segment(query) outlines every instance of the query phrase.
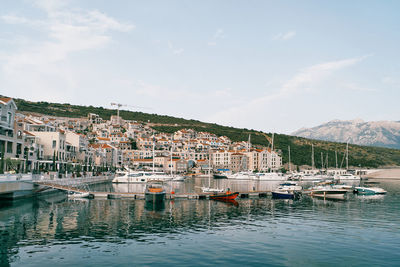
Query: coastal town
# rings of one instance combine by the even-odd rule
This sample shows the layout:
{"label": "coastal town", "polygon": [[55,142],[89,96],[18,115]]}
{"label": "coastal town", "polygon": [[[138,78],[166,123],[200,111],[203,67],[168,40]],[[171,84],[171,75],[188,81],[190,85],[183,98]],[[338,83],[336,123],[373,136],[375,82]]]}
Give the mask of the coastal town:
{"label": "coastal town", "polygon": [[185,174],[191,173],[198,174],[205,173],[209,166],[215,171],[220,170],[262,172],[275,172],[282,169],[282,158],[280,152],[273,149],[273,140],[270,147],[252,147],[250,135],[249,140],[240,142],[232,142],[227,136],[220,136],[207,132],[198,132],[192,129],[182,129],[172,133],[158,132],[151,128],[151,123],[125,120],[119,116],[119,110],[107,120],[96,114],[92,113],[83,118],[74,118],[58,117],[18,112],[18,108],[13,99],[6,97],[0,97],[0,104],[1,121],[0,126],[0,150],[1,156],[0,173],[27,173],[47,175],[53,177],[79,177],[87,173],[97,174],[101,172],[121,170],[128,168],[134,170],[152,170]]}

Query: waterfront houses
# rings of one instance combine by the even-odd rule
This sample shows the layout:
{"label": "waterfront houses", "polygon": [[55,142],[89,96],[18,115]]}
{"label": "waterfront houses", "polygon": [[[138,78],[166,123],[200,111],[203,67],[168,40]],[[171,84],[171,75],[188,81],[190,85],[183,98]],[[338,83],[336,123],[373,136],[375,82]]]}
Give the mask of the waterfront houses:
{"label": "waterfront houses", "polygon": [[173,133],[157,132],[151,128],[151,124],[134,121],[128,121],[114,115],[108,120],[92,113],[82,118],[69,118],[17,113],[17,107],[11,98],[1,97],[0,102],[1,112],[0,135],[0,149],[4,150],[3,158],[13,159],[19,166],[4,166],[3,171],[15,170],[28,172],[52,170],[61,171],[68,171],[118,168],[145,169],[152,169],[154,164],[155,169],[159,171],[171,171],[179,173],[208,168],[208,159],[213,169],[229,169],[234,172],[245,171],[276,171],[282,169],[282,160],[279,153],[268,148],[253,148],[248,141],[232,142],[227,136],[220,136],[207,132],[198,132],[192,129],[183,128]]}

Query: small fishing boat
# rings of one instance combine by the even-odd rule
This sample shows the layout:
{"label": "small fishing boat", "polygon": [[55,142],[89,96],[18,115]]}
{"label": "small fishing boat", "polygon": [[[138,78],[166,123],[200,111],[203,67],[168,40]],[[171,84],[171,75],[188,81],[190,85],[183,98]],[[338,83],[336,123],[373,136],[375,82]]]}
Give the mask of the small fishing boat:
{"label": "small fishing boat", "polygon": [[161,202],[165,200],[166,192],[161,182],[151,182],[146,185],[145,192],[145,198],[146,202]]}
{"label": "small fishing boat", "polygon": [[173,176],[172,182],[173,181],[184,181],[185,179],[185,177],[180,175],[177,175]]}
{"label": "small fishing boat", "polygon": [[285,182],[287,183],[280,184],[280,185],[276,190],[272,191],[272,196],[273,198],[282,199],[295,199],[299,198],[301,194],[300,190],[302,190],[302,186],[300,186],[295,183],[289,182]]}
{"label": "small fishing boat", "polygon": [[320,197],[326,199],[344,199],[344,197],[347,192],[347,190],[343,189],[336,189],[331,186],[316,186],[311,189],[311,191],[310,195],[316,197]]}
{"label": "small fishing boat", "polygon": [[302,190],[302,186],[300,186],[295,183],[291,182],[287,182],[280,184],[280,186],[276,189],[279,190],[283,190],[296,191],[300,191]]}
{"label": "small fishing boat", "polygon": [[205,187],[201,187],[203,193],[221,193],[225,190],[216,188]]}
{"label": "small fishing boat", "polygon": [[335,189],[341,189],[345,190],[349,192],[353,192],[354,188],[354,187],[350,185],[340,184],[336,184],[331,186]]}
{"label": "small fishing boat", "polygon": [[69,191],[67,195],[69,199],[82,198],[88,198],[90,197],[90,193],[88,192],[81,192],[73,191]]}
{"label": "small fishing boat", "polygon": [[239,192],[232,192],[228,190],[228,191],[221,193],[217,193],[210,195],[210,199],[217,200],[225,200],[223,201],[229,200],[233,200],[237,198],[239,194]]}
{"label": "small fishing boat", "polygon": [[371,195],[382,194],[386,194],[387,192],[387,191],[381,188],[377,187],[355,187],[354,189],[354,193],[365,195]]}

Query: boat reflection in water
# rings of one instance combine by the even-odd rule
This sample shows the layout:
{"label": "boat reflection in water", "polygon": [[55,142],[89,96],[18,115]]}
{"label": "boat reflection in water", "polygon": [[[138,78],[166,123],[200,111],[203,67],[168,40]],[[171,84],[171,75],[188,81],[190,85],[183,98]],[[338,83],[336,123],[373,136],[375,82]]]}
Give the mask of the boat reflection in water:
{"label": "boat reflection in water", "polygon": [[218,201],[221,202],[225,203],[229,206],[234,205],[232,206],[238,207],[239,205],[239,203],[234,199],[213,199]]}
{"label": "boat reflection in water", "polygon": [[145,210],[150,211],[164,211],[165,209],[165,201],[146,201],[145,204]]}

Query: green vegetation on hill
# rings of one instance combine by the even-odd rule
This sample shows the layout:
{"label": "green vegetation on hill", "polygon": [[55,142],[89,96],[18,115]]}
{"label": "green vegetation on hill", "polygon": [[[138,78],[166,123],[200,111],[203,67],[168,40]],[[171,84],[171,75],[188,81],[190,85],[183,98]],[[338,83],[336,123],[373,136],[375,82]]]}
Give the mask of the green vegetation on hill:
{"label": "green vegetation on hill", "polygon": [[[121,110],[120,115],[123,119],[144,122],[150,122],[156,124],[153,128],[157,131],[171,133],[184,128],[191,128],[197,131],[206,131],[221,136],[227,136],[233,141],[247,141],[250,133],[252,145],[258,145],[267,147],[271,145],[263,133],[255,130],[243,129],[202,122],[195,120],[190,120],[169,116]],[[281,150],[284,163],[288,161],[288,146],[290,146],[291,152],[291,162],[297,165],[311,165],[311,144],[314,144],[315,163],[316,167],[321,167],[321,153],[322,151],[325,163],[327,152],[328,154],[329,167],[335,167],[335,151],[337,151],[338,157],[338,165],[346,166],[343,158],[346,148],[346,144],[307,139],[298,137],[281,134],[275,134],[274,143],[274,147]],[[87,106],[42,102],[32,102],[19,99],[14,99],[20,111],[38,113],[55,116],[76,118],[77,117],[86,117],[88,113],[94,113],[99,115],[104,119],[109,119],[111,115],[115,115],[116,111],[112,109],[107,109],[100,107]],[[353,145],[349,145],[349,165],[352,166],[372,167],[400,165],[400,150],[375,147]],[[272,133],[267,133],[270,138]]]}

